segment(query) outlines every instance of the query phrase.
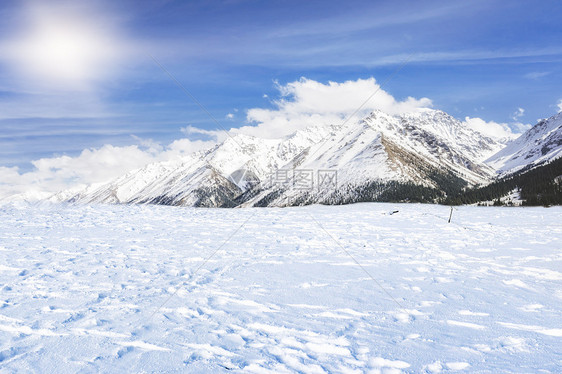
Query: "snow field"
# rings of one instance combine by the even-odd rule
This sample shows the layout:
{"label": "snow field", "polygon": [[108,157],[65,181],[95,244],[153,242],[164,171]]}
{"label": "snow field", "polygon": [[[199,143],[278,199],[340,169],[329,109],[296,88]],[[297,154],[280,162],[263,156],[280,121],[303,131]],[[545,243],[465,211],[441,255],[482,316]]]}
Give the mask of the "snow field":
{"label": "snow field", "polygon": [[[345,206],[247,209],[201,209],[154,206],[49,206],[7,205],[0,207],[0,372],[249,372],[355,373],[442,372],[560,372],[562,367],[562,208],[459,207],[453,214],[453,223],[447,224],[449,207],[371,203]],[[203,261],[220,248],[208,262]]]}

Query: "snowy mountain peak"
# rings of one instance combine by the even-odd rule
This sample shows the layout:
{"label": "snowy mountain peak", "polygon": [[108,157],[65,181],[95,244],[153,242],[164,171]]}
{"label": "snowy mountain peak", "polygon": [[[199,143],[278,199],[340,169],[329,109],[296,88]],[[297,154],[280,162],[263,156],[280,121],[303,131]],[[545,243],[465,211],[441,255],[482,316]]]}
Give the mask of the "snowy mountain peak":
{"label": "snowy mountain peak", "polygon": [[562,156],[562,113],[559,113],[549,118],[541,120],[534,126],[516,139],[508,143],[506,147],[485,161],[497,170],[500,175],[507,175],[527,167],[532,167],[549,161]]}

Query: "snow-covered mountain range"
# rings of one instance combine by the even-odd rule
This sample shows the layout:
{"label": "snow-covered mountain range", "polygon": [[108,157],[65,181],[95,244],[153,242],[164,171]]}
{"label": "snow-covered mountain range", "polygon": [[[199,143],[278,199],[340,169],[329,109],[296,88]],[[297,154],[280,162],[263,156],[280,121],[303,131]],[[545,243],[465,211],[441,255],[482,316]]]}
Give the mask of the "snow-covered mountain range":
{"label": "snow-covered mountain range", "polygon": [[64,191],[53,196],[50,200],[86,203],[146,203],[187,206],[224,207],[245,206],[282,206],[314,203],[337,204],[361,201],[374,201],[397,196],[407,200],[409,195],[428,200],[464,187],[489,183],[497,174],[554,158],[562,153],[561,115],[540,122],[519,138],[506,144],[471,129],[458,120],[441,111],[425,109],[419,112],[402,115],[389,115],[380,111],[375,111],[358,123],[310,127],[280,139],[264,139],[238,134],[209,150],[195,153],[177,160],[150,164],[107,183],[93,185],[79,191]]}

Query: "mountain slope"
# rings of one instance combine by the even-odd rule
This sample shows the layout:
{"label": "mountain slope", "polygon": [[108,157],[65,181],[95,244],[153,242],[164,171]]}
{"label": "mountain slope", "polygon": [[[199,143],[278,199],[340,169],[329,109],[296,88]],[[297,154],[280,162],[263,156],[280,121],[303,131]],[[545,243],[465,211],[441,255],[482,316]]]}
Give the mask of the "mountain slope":
{"label": "mountain slope", "polygon": [[[67,201],[82,203],[145,203],[188,206],[232,206],[232,199],[251,186],[245,184],[248,175],[252,175],[255,180],[266,178],[270,171],[284,165],[309,146],[333,129],[329,127],[315,127],[297,132],[289,137],[279,140],[260,139],[244,135],[236,135],[208,151],[195,153],[177,160],[155,163],[129,173],[108,183],[89,187],[85,190],[64,193],[53,196],[54,201],[60,198]],[[237,178],[241,171],[245,174],[246,179]]]}
{"label": "mountain slope", "polygon": [[[457,120],[441,111],[427,110],[420,113],[403,116],[391,116],[379,111],[374,112],[359,124],[354,124],[341,129],[333,136],[315,145],[302,154],[298,162],[284,167],[289,173],[293,169],[320,171],[328,169],[337,171],[337,186],[321,186],[320,175],[316,174],[316,185],[308,189],[295,188],[299,181],[293,174],[285,185],[267,183],[256,186],[244,196],[243,206],[262,205],[282,206],[315,203],[336,204],[360,201],[380,201],[388,190],[413,185],[427,188],[425,195],[420,197],[420,201],[432,201],[453,186],[457,189],[470,185],[485,183],[494,175],[494,170],[480,161],[502,145],[465,127]],[[405,193],[400,199],[408,199]]]}
{"label": "mountain slope", "polygon": [[518,138],[508,143],[506,147],[488,159],[486,163],[496,169],[501,176],[508,175],[524,168],[529,168],[546,162],[562,156],[562,112],[547,119],[542,120]]}

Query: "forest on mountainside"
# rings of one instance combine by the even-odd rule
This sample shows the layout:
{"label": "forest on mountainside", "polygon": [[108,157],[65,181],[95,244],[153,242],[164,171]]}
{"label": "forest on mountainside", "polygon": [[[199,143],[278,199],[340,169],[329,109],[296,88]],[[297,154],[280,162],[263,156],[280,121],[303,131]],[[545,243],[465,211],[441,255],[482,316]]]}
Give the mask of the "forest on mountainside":
{"label": "forest on mountainside", "polygon": [[524,169],[495,181],[488,185],[464,190],[448,196],[440,202],[449,205],[473,204],[485,201],[494,201],[494,205],[504,205],[499,199],[515,190],[520,190],[520,197],[523,201],[523,205],[534,206],[539,206],[562,205],[562,158],[558,158],[546,164],[533,168]]}

